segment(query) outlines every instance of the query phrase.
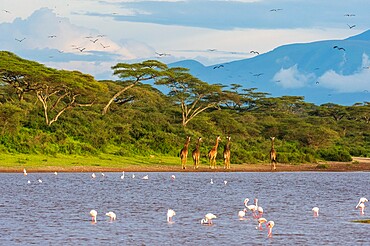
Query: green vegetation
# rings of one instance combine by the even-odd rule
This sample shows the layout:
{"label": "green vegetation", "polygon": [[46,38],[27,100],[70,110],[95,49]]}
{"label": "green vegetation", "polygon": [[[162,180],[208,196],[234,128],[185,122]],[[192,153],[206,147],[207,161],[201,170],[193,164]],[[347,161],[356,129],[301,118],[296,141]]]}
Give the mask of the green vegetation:
{"label": "green vegetation", "polygon": [[[178,156],[187,136],[191,136],[190,152],[194,149],[197,137],[202,137],[201,152],[201,164],[206,164],[206,154],[213,145],[217,135],[221,136],[218,159],[222,160],[222,152],[226,136],[231,135],[231,164],[269,162],[270,136],[276,136],[275,145],[280,163],[313,163],[318,160],[337,161],[351,161],[351,156],[370,157],[370,102],[364,102],[349,106],[332,104],[316,105],[305,102],[303,97],[295,96],[271,97],[266,93],[258,92],[256,88],[243,88],[238,84],[233,84],[229,87],[221,85],[211,85],[196,78],[183,68],[169,68],[158,60],[132,64],[118,63],[111,71],[122,79],[118,81],[96,81],[92,76],[76,71],[56,70],[35,62],[23,59],[9,52],[2,51],[0,55],[0,154],[26,155],[14,161],[0,159],[1,165],[15,165],[22,162],[28,163],[27,156],[43,155],[47,161],[35,160],[41,165],[49,165],[53,159],[62,157],[67,160],[73,156],[83,156],[100,160],[90,162],[99,165],[113,166],[123,162],[154,164],[156,159],[150,159],[151,155],[164,157],[170,165],[181,164]],[[152,85],[168,88],[170,93],[164,94]],[[101,156],[109,156],[108,160],[101,160]],[[84,165],[79,162],[75,165]]]}

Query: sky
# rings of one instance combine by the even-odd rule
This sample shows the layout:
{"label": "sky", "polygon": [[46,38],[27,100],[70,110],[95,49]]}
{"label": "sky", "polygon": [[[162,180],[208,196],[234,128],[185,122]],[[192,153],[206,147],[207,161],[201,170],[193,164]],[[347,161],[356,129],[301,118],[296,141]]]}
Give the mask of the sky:
{"label": "sky", "polygon": [[282,45],[332,39],[343,39],[360,33],[369,29],[370,21],[370,1],[365,0],[342,1],[338,0],[193,0],[73,0],[0,0],[0,50],[7,50],[15,53],[26,59],[35,60],[48,66],[60,69],[77,70],[94,75],[97,79],[112,78],[111,67],[119,62],[137,62],[149,59],[158,59],[166,63],[189,59],[194,59],[206,65],[210,65],[254,57],[252,50],[264,53]]}

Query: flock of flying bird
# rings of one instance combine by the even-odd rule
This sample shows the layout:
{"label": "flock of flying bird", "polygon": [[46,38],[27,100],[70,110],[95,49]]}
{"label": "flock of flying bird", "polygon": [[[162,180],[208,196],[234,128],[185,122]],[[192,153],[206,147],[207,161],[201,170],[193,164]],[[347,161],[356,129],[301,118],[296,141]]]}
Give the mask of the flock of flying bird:
{"label": "flock of flying bird", "polygon": [[[249,211],[252,218],[256,220],[258,224],[255,228],[259,230],[263,230],[263,224],[268,231],[267,236],[272,238],[272,230],[276,223],[272,220],[268,220],[263,217],[264,211],[262,207],[258,205],[258,200],[256,197],[254,200],[254,204],[249,204],[249,198],[245,198],[244,203],[244,209],[238,212],[238,216],[239,220],[246,220]],[[209,226],[213,225],[213,220],[218,217],[212,213],[207,213],[204,218],[200,220],[200,224]],[[359,201],[355,208],[360,210],[360,215],[365,215],[365,204],[369,200],[363,196]],[[177,213],[172,209],[168,209],[167,214],[167,223],[174,224],[173,218]],[[90,214],[92,223],[97,223],[97,218],[98,212],[94,209],[92,209],[89,214]],[[110,211],[104,214],[109,217],[110,222],[116,221],[117,217],[116,213]],[[319,207],[312,207],[313,217],[319,217]],[[125,173],[124,170],[119,178],[123,180],[125,177]],[[146,175],[141,178],[143,180],[148,180],[150,175]],[[96,178],[96,174],[92,172],[91,176],[92,180]],[[28,175],[26,169],[23,169],[24,176]],[[175,180],[176,176],[171,174],[171,180]],[[106,178],[105,174],[101,172],[101,177]],[[38,183],[42,183],[42,179],[38,179]],[[225,179],[224,183],[226,186],[228,182]],[[135,174],[132,174],[132,178],[135,178]],[[213,184],[213,179],[211,179],[210,183]],[[59,173],[54,172],[55,176]],[[30,180],[27,181],[30,183]]]}

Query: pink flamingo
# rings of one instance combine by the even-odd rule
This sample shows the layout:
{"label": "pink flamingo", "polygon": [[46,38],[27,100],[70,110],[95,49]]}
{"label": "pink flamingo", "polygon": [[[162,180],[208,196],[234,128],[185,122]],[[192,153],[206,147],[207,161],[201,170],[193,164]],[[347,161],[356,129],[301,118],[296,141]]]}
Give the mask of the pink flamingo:
{"label": "pink flamingo", "polygon": [[90,213],[92,220],[92,222],[96,223],[97,222],[96,219],[97,215],[97,211],[95,210],[91,210]]}
{"label": "pink flamingo", "polygon": [[314,207],[313,209],[312,207],[313,215],[314,217],[318,217],[319,215],[319,208],[318,207]]}
{"label": "pink flamingo", "polygon": [[267,223],[268,233],[268,237],[272,237],[272,228],[273,228],[275,223],[273,222],[275,221],[268,221]]}
{"label": "pink flamingo", "polygon": [[261,230],[264,228],[262,228],[262,224],[267,222],[267,220],[266,219],[262,217],[263,218],[260,218],[256,221],[258,221],[258,228],[255,228]]}

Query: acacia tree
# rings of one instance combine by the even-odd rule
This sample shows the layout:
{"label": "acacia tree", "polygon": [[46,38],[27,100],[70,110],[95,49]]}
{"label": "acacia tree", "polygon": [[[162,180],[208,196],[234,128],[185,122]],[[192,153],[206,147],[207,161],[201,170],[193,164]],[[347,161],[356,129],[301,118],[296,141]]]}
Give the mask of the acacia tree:
{"label": "acacia tree", "polygon": [[66,71],[62,70],[54,73],[46,78],[44,83],[36,91],[36,95],[38,99],[42,104],[46,123],[49,126],[58,120],[58,118],[66,111],[78,107],[87,107],[92,106],[96,98],[96,93],[104,89],[103,85],[94,80],[92,76],[81,73],[77,71]]}
{"label": "acacia tree", "polygon": [[25,94],[34,91],[41,86],[41,78],[45,76],[48,72],[46,67],[36,62],[26,60],[21,58],[10,52],[6,51],[0,51],[0,78],[1,84],[5,85],[9,85],[14,90],[18,98],[21,102],[24,98]]}
{"label": "acacia tree", "polygon": [[167,65],[158,61],[154,60],[149,60],[139,63],[130,64],[126,63],[119,63],[112,67],[114,75],[119,75],[117,76],[121,78],[124,86],[119,91],[114,94],[108,102],[103,109],[102,113],[104,116],[107,112],[111,104],[116,100],[126,91],[138,84],[144,81],[152,80],[160,78],[163,74],[163,70],[167,69]]}
{"label": "acacia tree", "polygon": [[180,104],[182,113],[182,124],[184,127],[195,117],[202,112],[210,108],[217,108],[221,101],[222,89],[221,91],[222,86],[218,85],[211,85],[195,77],[190,74],[188,69],[176,67],[177,68],[171,68],[166,71],[166,76],[155,83],[155,84],[160,85],[165,85],[172,90],[168,93],[176,102]]}
{"label": "acacia tree", "polygon": [[2,82],[14,88],[18,96],[19,100],[24,100],[25,93],[35,93],[37,98],[42,104],[46,124],[49,126],[58,120],[58,119],[65,111],[76,107],[91,106],[96,96],[97,92],[104,90],[104,85],[95,81],[91,75],[87,75],[77,71],[68,71],[52,69],[36,62],[25,60],[9,52],[1,52],[0,73]]}

